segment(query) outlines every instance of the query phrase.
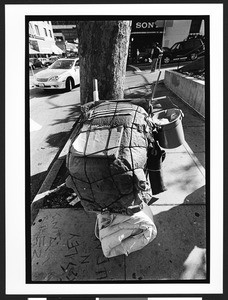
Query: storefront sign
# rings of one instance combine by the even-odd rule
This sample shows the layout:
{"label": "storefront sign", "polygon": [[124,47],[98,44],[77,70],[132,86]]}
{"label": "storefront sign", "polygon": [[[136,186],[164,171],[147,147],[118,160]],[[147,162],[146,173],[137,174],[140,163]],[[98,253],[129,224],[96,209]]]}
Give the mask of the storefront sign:
{"label": "storefront sign", "polygon": [[137,22],[136,25],[136,29],[142,29],[140,28],[145,29],[156,28],[155,22]]}
{"label": "storefront sign", "polygon": [[164,20],[156,20],[152,21],[140,21],[134,22],[133,20],[132,29],[132,33],[140,32],[144,33],[142,32],[163,32],[164,22]]}

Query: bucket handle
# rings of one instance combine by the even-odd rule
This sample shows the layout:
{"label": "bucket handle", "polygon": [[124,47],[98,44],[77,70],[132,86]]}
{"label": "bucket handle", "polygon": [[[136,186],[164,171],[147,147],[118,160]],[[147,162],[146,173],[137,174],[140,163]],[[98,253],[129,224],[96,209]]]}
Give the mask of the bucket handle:
{"label": "bucket handle", "polygon": [[173,104],[173,105],[177,107],[177,110],[178,108],[183,119],[184,115],[184,114],[182,110],[177,106]]}
{"label": "bucket handle", "polygon": [[[153,123],[154,127],[154,133],[158,132],[157,133],[162,129],[162,126],[155,123]],[[184,114],[182,110],[178,108],[183,119],[184,115]]]}
{"label": "bucket handle", "polygon": [[174,106],[179,109],[182,117],[184,117],[184,114],[180,108],[172,102],[172,100],[168,97],[169,100],[173,105]]}

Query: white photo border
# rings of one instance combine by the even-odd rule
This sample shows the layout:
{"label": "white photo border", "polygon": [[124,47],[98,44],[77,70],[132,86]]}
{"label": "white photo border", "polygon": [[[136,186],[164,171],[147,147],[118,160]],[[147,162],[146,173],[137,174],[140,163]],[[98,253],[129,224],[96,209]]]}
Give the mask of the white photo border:
{"label": "white photo border", "polygon": [[[28,4],[11,5],[5,5],[5,99],[6,127],[5,131],[6,151],[6,195],[5,203],[6,223],[6,294],[51,295],[60,294],[73,295],[113,295],[117,293],[122,295],[137,294],[147,295],[166,294],[218,294],[223,293],[223,168],[223,7],[223,3],[189,4],[178,4],[82,4],[69,5],[59,4],[32,5]],[[91,284],[87,283],[63,284],[26,284],[25,243],[25,147],[25,16],[38,16],[47,15],[51,16],[88,15],[94,16],[97,11],[99,15],[142,16],[150,15],[175,16],[197,15],[210,16],[210,120],[211,124],[210,131],[210,200],[210,283],[177,283],[173,284],[167,283],[158,284],[154,283],[118,284]],[[14,62],[16,46],[16,66]],[[12,79],[15,83],[12,89]]]}

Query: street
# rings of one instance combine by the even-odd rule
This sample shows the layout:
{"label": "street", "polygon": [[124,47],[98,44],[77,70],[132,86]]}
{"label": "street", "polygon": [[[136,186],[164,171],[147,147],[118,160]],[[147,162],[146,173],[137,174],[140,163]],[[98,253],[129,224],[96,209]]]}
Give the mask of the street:
{"label": "street", "polygon": [[[31,167],[30,171],[31,181],[30,183],[31,187],[31,200],[34,198],[40,187],[54,158],[66,143],[73,125],[75,122],[75,118],[79,110],[79,97],[80,89],[77,85],[71,92],[67,92],[60,90],[42,90],[31,86],[31,82],[32,76],[30,76],[30,161]],[[35,73],[40,71],[40,69],[35,71]]]}

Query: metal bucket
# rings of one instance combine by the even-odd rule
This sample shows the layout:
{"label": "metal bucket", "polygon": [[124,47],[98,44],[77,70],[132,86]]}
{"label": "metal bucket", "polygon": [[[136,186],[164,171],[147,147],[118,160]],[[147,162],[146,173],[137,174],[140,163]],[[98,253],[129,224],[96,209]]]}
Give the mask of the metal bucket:
{"label": "metal bucket", "polygon": [[171,109],[163,110],[156,113],[154,113],[153,118],[152,117],[154,123],[158,129],[158,139],[159,145],[163,148],[171,149],[174,148],[181,146],[185,140],[184,135],[182,124],[183,112],[179,109],[173,108]]}

